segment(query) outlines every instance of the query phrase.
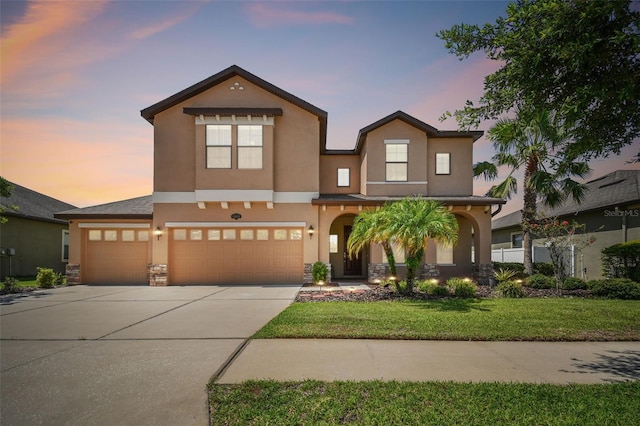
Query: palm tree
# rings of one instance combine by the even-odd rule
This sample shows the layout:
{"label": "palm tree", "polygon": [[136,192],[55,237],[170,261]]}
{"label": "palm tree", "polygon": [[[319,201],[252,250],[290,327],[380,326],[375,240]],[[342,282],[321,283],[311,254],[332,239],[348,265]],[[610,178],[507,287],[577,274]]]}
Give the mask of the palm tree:
{"label": "palm tree", "polygon": [[383,210],[368,210],[360,213],[354,220],[353,226],[347,244],[348,256],[352,256],[356,253],[360,252],[367,244],[372,243],[380,244],[382,246],[387,258],[390,272],[392,276],[396,276],[396,271],[395,260],[390,240],[389,227],[386,221],[388,217]]}
{"label": "palm tree", "polygon": [[510,199],[517,191],[518,184],[514,173],[524,167],[522,223],[525,273],[531,274],[533,270],[532,257],[532,238],[529,227],[536,222],[537,210],[537,202],[541,201],[549,207],[554,207],[565,201],[569,196],[579,203],[584,197],[586,186],[573,180],[572,177],[584,178],[591,172],[587,162],[566,162],[556,155],[570,140],[570,135],[557,123],[553,114],[547,111],[538,111],[530,113],[518,111],[516,118],[499,120],[488,132],[488,136],[497,152],[492,158],[492,162],[481,162],[474,165],[474,176],[484,176],[488,181],[498,177],[498,166],[508,166],[509,174],[502,182],[491,187],[487,195],[500,198]]}

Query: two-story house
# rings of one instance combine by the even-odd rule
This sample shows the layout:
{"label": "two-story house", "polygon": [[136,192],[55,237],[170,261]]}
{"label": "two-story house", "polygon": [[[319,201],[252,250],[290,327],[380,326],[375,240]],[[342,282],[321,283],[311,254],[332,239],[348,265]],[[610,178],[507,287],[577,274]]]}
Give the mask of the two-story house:
{"label": "two-story house", "polygon": [[472,166],[473,144],[483,132],[442,131],[399,111],[361,129],[353,150],[327,150],[327,112],[267,82],[235,65],[141,111],[141,115],[154,126],[154,187],[153,196],[62,212],[56,216],[70,220],[71,242],[68,281],[79,283],[149,283],[153,285],[260,283],[309,283],[312,264],[319,260],[330,265],[333,279],[357,278],[373,281],[385,278],[385,257],[380,246],[372,245],[357,258],[348,258],[345,246],[354,218],[358,213],[407,196],[419,195],[442,201],[459,220],[460,240],[454,249],[441,248],[431,242],[425,255],[425,276],[472,276],[485,279],[491,271],[491,207],[503,200],[472,195]]}

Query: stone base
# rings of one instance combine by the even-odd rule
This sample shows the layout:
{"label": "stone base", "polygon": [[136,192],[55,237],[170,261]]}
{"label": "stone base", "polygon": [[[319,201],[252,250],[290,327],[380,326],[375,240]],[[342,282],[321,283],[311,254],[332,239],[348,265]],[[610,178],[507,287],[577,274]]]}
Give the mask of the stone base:
{"label": "stone base", "polygon": [[149,264],[147,268],[148,272],[148,280],[150,286],[168,286],[167,264]]}
{"label": "stone base", "polygon": [[419,278],[422,279],[438,279],[440,276],[440,272],[438,266],[435,264],[423,264],[421,269]]}
{"label": "stone base", "polygon": [[478,267],[474,266],[473,270],[473,274],[474,278],[478,284],[483,285],[493,285],[495,282],[494,275],[494,271],[493,264],[479,264]]}
{"label": "stone base", "polygon": [[67,285],[81,285],[80,270],[80,264],[67,264],[65,271],[66,277],[66,281]]}
{"label": "stone base", "polygon": [[387,264],[381,263],[370,263],[368,266],[368,274],[367,278],[369,283],[380,283],[385,281],[386,279],[387,268]]}
{"label": "stone base", "polygon": [[[314,284],[313,277],[313,263],[306,263],[304,264],[304,268],[303,283],[306,284]],[[325,263],[328,269],[327,276],[327,282],[331,282],[332,274],[332,268],[330,263]]]}

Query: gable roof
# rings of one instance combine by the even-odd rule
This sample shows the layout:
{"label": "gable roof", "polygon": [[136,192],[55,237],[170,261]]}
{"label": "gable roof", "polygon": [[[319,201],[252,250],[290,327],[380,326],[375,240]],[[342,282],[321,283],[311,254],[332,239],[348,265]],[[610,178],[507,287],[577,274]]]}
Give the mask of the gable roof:
{"label": "gable roof", "polygon": [[428,135],[436,137],[472,137],[474,142],[481,137],[485,133],[482,131],[470,131],[466,132],[456,131],[442,131],[404,112],[399,110],[363,128],[359,131],[356,146],[354,150],[355,153],[359,153],[368,134],[373,131],[395,120],[400,120],[424,132]]}
{"label": "gable roof", "polygon": [[[622,207],[626,204],[635,203],[640,203],[640,170],[618,170],[587,182],[587,191],[583,200],[580,204],[571,198],[558,207],[551,209],[538,202],[538,210],[544,210],[547,216],[558,216],[583,213],[588,211],[610,207]],[[492,230],[501,229],[519,225],[522,218],[521,209],[492,221]]]}
{"label": "gable roof", "polygon": [[83,208],[77,208],[60,212],[55,214],[55,218],[68,219],[102,219],[106,218],[129,219],[151,219],[153,216],[153,208],[152,195],[140,197]]}
{"label": "gable roof", "polygon": [[[0,197],[0,203],[5,210],[3,214],[10,217],[15,217],[61,224],[67,224],[67,220],[62,220],[54,217],[54,213],[63,210],[67,210],[76,207],[72,205],[32,190],[17,184],[10,182],[13,187],[12,193],[10,197]],[[12,206],[18,206],[17,210],[13,210]]]}

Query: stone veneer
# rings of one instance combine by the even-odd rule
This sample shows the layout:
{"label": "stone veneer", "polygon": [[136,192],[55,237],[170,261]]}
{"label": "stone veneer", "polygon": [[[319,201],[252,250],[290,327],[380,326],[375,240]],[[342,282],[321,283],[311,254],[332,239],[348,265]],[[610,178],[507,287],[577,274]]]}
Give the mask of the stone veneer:
{"label": "stone veneer", "polygon": [[67,264],[65,269],[66,279],[67,285],[77,285],[81,284],[80,271],[80,264]]}
{"label": "stone veneer", "polygon": [[435,264],[423,264],[422,267],[420,274],[420,279],[436,279],[440,277],[440,272],[437,265]]}
{"label": "stone veneer", "polygon": [[148,269],[148,280],[150,286],[168,286],[167,264],[148,264],[147,271]]}
{"label": "stone veneer", "polygon": [[492,284],[494,275],[494,268],[492,263],[488,264],[479,264],[476,268],[474,265],[473,272],[474,278],[479,284],[484,285],[488,285]]}
{"label": "stone veneer", "polygon": [[[312,274],[313,264],[311,263],[305,263],[304,266],[304,270],[303,283],[306,284],[312,284],[314,283],[313,278],[313,272]],[[327,282],[331,282],[332,272],[332,268],[330,263],[325,263],[328,269],[327,276]]]}
{"label": "stone veneer", "polygon": [[369,263],[368,268],[368,283],[384,282],[386,280],[386,276],[387,264],[381,263]]}

